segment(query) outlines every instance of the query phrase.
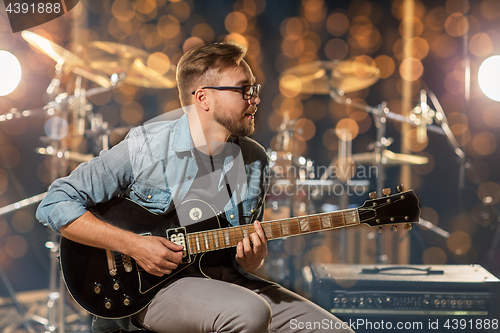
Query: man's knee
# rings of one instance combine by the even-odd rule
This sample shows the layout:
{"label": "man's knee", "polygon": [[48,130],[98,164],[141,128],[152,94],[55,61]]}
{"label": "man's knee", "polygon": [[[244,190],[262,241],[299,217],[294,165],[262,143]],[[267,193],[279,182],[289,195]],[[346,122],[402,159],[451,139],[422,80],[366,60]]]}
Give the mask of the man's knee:
{"label": "man's knee", "polygon": [[255,297],[248,298],[237,303],[232,310],[231,321],[228,325],[238,329],[238,332],[259,333],[263,333],[268,332],[272,316],[271,309],[268,303],[258,295],[253,296]]}

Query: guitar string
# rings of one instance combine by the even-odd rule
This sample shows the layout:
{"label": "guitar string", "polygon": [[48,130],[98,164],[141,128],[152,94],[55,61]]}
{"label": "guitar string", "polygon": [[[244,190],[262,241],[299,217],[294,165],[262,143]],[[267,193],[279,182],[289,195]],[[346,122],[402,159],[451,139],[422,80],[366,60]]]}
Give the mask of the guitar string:
{"label": "guitar string", "polygon": [[[271,235],[272,239],[282,237],[283,226],[283,222],[286,222],[288,230],[292,231],[285,236],[291,236],[320,231],[325,230],[332,230],[345,224],[343,215],[356,212],[356,208],[342,212],[330,212],[279,220],[268,221],[263,223],[265,229],[270,225]],[[195,253],[217,250],[223,248],[216,245],[212,235],[213,231],[204,231],[188,235],[191,245],[194,240],[200,248],[195,250]],[[229,247],[226,242],[221,242],[225,244],[224,248],[233,247],[243,238],[244,233],[242,230],[243,228],[248,229],[247,234],[255,231],[254,227],[250,225],[234,227],[224,229],[229,235]],[[220,234],[222,230],[215,230],[218,240],[225,235]],[[306,228],[302,228],[300,223],[304,221],[307,223]],[[200,237],[196,238],[197,235],[202,236],[204,243],[200,241]],[[326,224],[325,222],[327,216],[329,221]],[[356,220],[355,216],[349,219]],[[209,244],[208,249],[205,243]]]}
{"label": "guitar string", "polygon": [[[369,213],[393,204],[404,199],[400,198],[393,199],[394,195],[389,202],[385,202],[376,206],[368,208],[360,208],[338,212],[332,212],[309,215],[280,220],[274,220],[263,223],[265,229],[271,229],[266,231],[268,239],[270,235],[274,239],[282,237],[283,227],[283,222],[286,222],[288,230],[295,230],[286,236],[291,236],[320,231],[325,230],[332,230],[346,223],[344,215],[358,211],[358,216]],[[247,229],[246,235],[255,231],[253,226],[244,225],[225,229],[225,232],[228,233],[229,241],[224,241],[224,237],[219,230],[204,231],[188,235],[191,238],[190,243],[196,240],[198,248],[194,253],[211,251],[236,246],[238,242],[242,240],[245,234],[241,228]],[[325,225],[324,220],[326,215],[333,226]],[[305,229],[301,228],[301,222],[308,220]],[[195,237],[202,236],[201,241]],[[225,246],[216,245],[221,243]],[[355,217],[350,219],[356,221]],[[295,220],[292,224],[290,220]],[[215,239],[213,233],[216,234]],[[360,219],[359,223],[363,222]],[[274,235],[279,233],[279,236]]]}
{"label": "guitar string", "polygon": [[[365,214],[372,212],[392,204],[403,199],[399,198],[390,202],[386,202],[370,208],[361,208],[336,212],[331,212],[301,216],[286,219],[269,221],[262,224],[267,237],[273,239],[283,237],[283,228],[287,229],[287,236],[292,236],[325,230],[332,230],[345,224],[347,227],[345,214],[351,214],[357,211],[360,218]],[[189,234],[190,248],[191,253],[196,253],[209,251],[236,246],[245,236],[255,231],[254,227],[250,225],[246,225],[229,228],[212,230]],[[356,222],[356,217],[352,216],[348,219]],[[197,247],[196,251],[192,247],[195,240]],[[305,222],[304,226],[301,222]]]}

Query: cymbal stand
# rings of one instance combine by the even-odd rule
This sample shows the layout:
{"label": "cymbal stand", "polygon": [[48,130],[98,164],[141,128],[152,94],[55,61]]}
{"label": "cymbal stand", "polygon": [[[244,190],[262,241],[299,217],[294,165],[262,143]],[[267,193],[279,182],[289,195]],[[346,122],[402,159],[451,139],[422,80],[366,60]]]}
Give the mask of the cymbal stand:
{"label": "cymbal stand", "polygon": [[[59,237],[55,232],[51,232],[49,240],[45,245],[50,251],[50,264],[49,287],[49,293],[47,303],[48,312],[47,315],[47,321],[45,324],[45,332],[48,333],[56,331],[59,333],[65,333],[65,292],[60,286],[64,287],[63,284],[58,267]],[[67,174],[67,169],[68,165],[67,160],[53,157],[51,162],[52,166],[50,171],[52,181]],[[53,139],[50,145],[55,148],[64,150],[66,149],[64,141]],[[67,122],[68,115],[60,104],[55,106],[55,109],[60,109],[60,114]],[[58,131],[54,127],[53,132]]]}
{"label": "cymbal stand", "polygon": [[[364,111],[373,115],[375,124],[377,128],[377,140],[375,143],[374,148],[378,156],[377,161],[378,174],[377,183],[377,195],[381,197],[385,174],[384,171],[383,158],[383,152],[390,143],[385,137],[386,125],[387,119],[408,123],[417,127],[415,121],[403,115],[394,113],[390,111],[385,102],[381,103],[377,108],[353,101],[349,98],[345,97],[343,91],[339,90],[332,85],[331,77],[332,73],[328,72],[329,78],[329,94],[332,99],[339,104],[353,107],[360,110]],[[440,126],[432,125],[426,125],[426,130],[432,132],[443,135],[447,134],[446,129]],[[378,244],[377,249],[378,253],[377,258],[377,262],[386,257],[381,255],[380,244]]]}
{"label": "cymbal stand", "polygon": [[[377,138],[373,145],[374,145],[374,151],[376,155],[377,179],[377,184],[376,189],[378,198],[382,196],[382,191],[384,187],[385,177],[385,168],[383,162],[383,153],[387,146],[387,141],[389,141],[385,138],[386,128],[386,124],[387,120],[383,114],[383,109],[386,108],[385,102],[379,105],[380,112],[376,114],[373,114],[373,117],[376,129],[377,134]],[[377,233],[376,242],[376,258],[377,264],[387,263],[388,257],[384,253],[382,239],[382,235],[379,233]]]}

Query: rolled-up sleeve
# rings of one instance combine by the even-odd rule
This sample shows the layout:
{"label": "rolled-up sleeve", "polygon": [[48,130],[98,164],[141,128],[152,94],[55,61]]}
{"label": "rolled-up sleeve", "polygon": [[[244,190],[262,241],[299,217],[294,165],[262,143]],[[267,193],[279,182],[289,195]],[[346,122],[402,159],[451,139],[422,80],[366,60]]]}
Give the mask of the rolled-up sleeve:
{"label": "rolled-up sleeve", "polygon": [[51,185],[47,194],[37,209],[36,216],[40,222],[58,232],[61,227],[74,221],[87,211],[87,207],[91,207],[98,203],[107,201],[117,194],[121,193],[131,184],[133,176],[127,139],[108,151],[102,151],[100,155],[88,162],[80,164],[69,176],[58,179]]}

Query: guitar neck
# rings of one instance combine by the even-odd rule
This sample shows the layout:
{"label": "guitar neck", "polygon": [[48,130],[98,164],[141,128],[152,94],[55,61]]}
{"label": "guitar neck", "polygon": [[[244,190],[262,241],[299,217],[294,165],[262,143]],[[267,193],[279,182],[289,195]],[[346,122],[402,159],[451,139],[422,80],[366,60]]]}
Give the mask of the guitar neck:
{"label": "guitar neck", "polygon": [[[262,222],[261,225],[268,240],[280,239],[292,236],[301,235],[317,232],[337,229],[361,224],[357,208],[326,213],[309,215],[284,219]],[[217,229],[210,230],[187,234],[189,250],[191,254],[196,254],[233,247],[236,247],[238,243],[255,231],[253,224]]]}

